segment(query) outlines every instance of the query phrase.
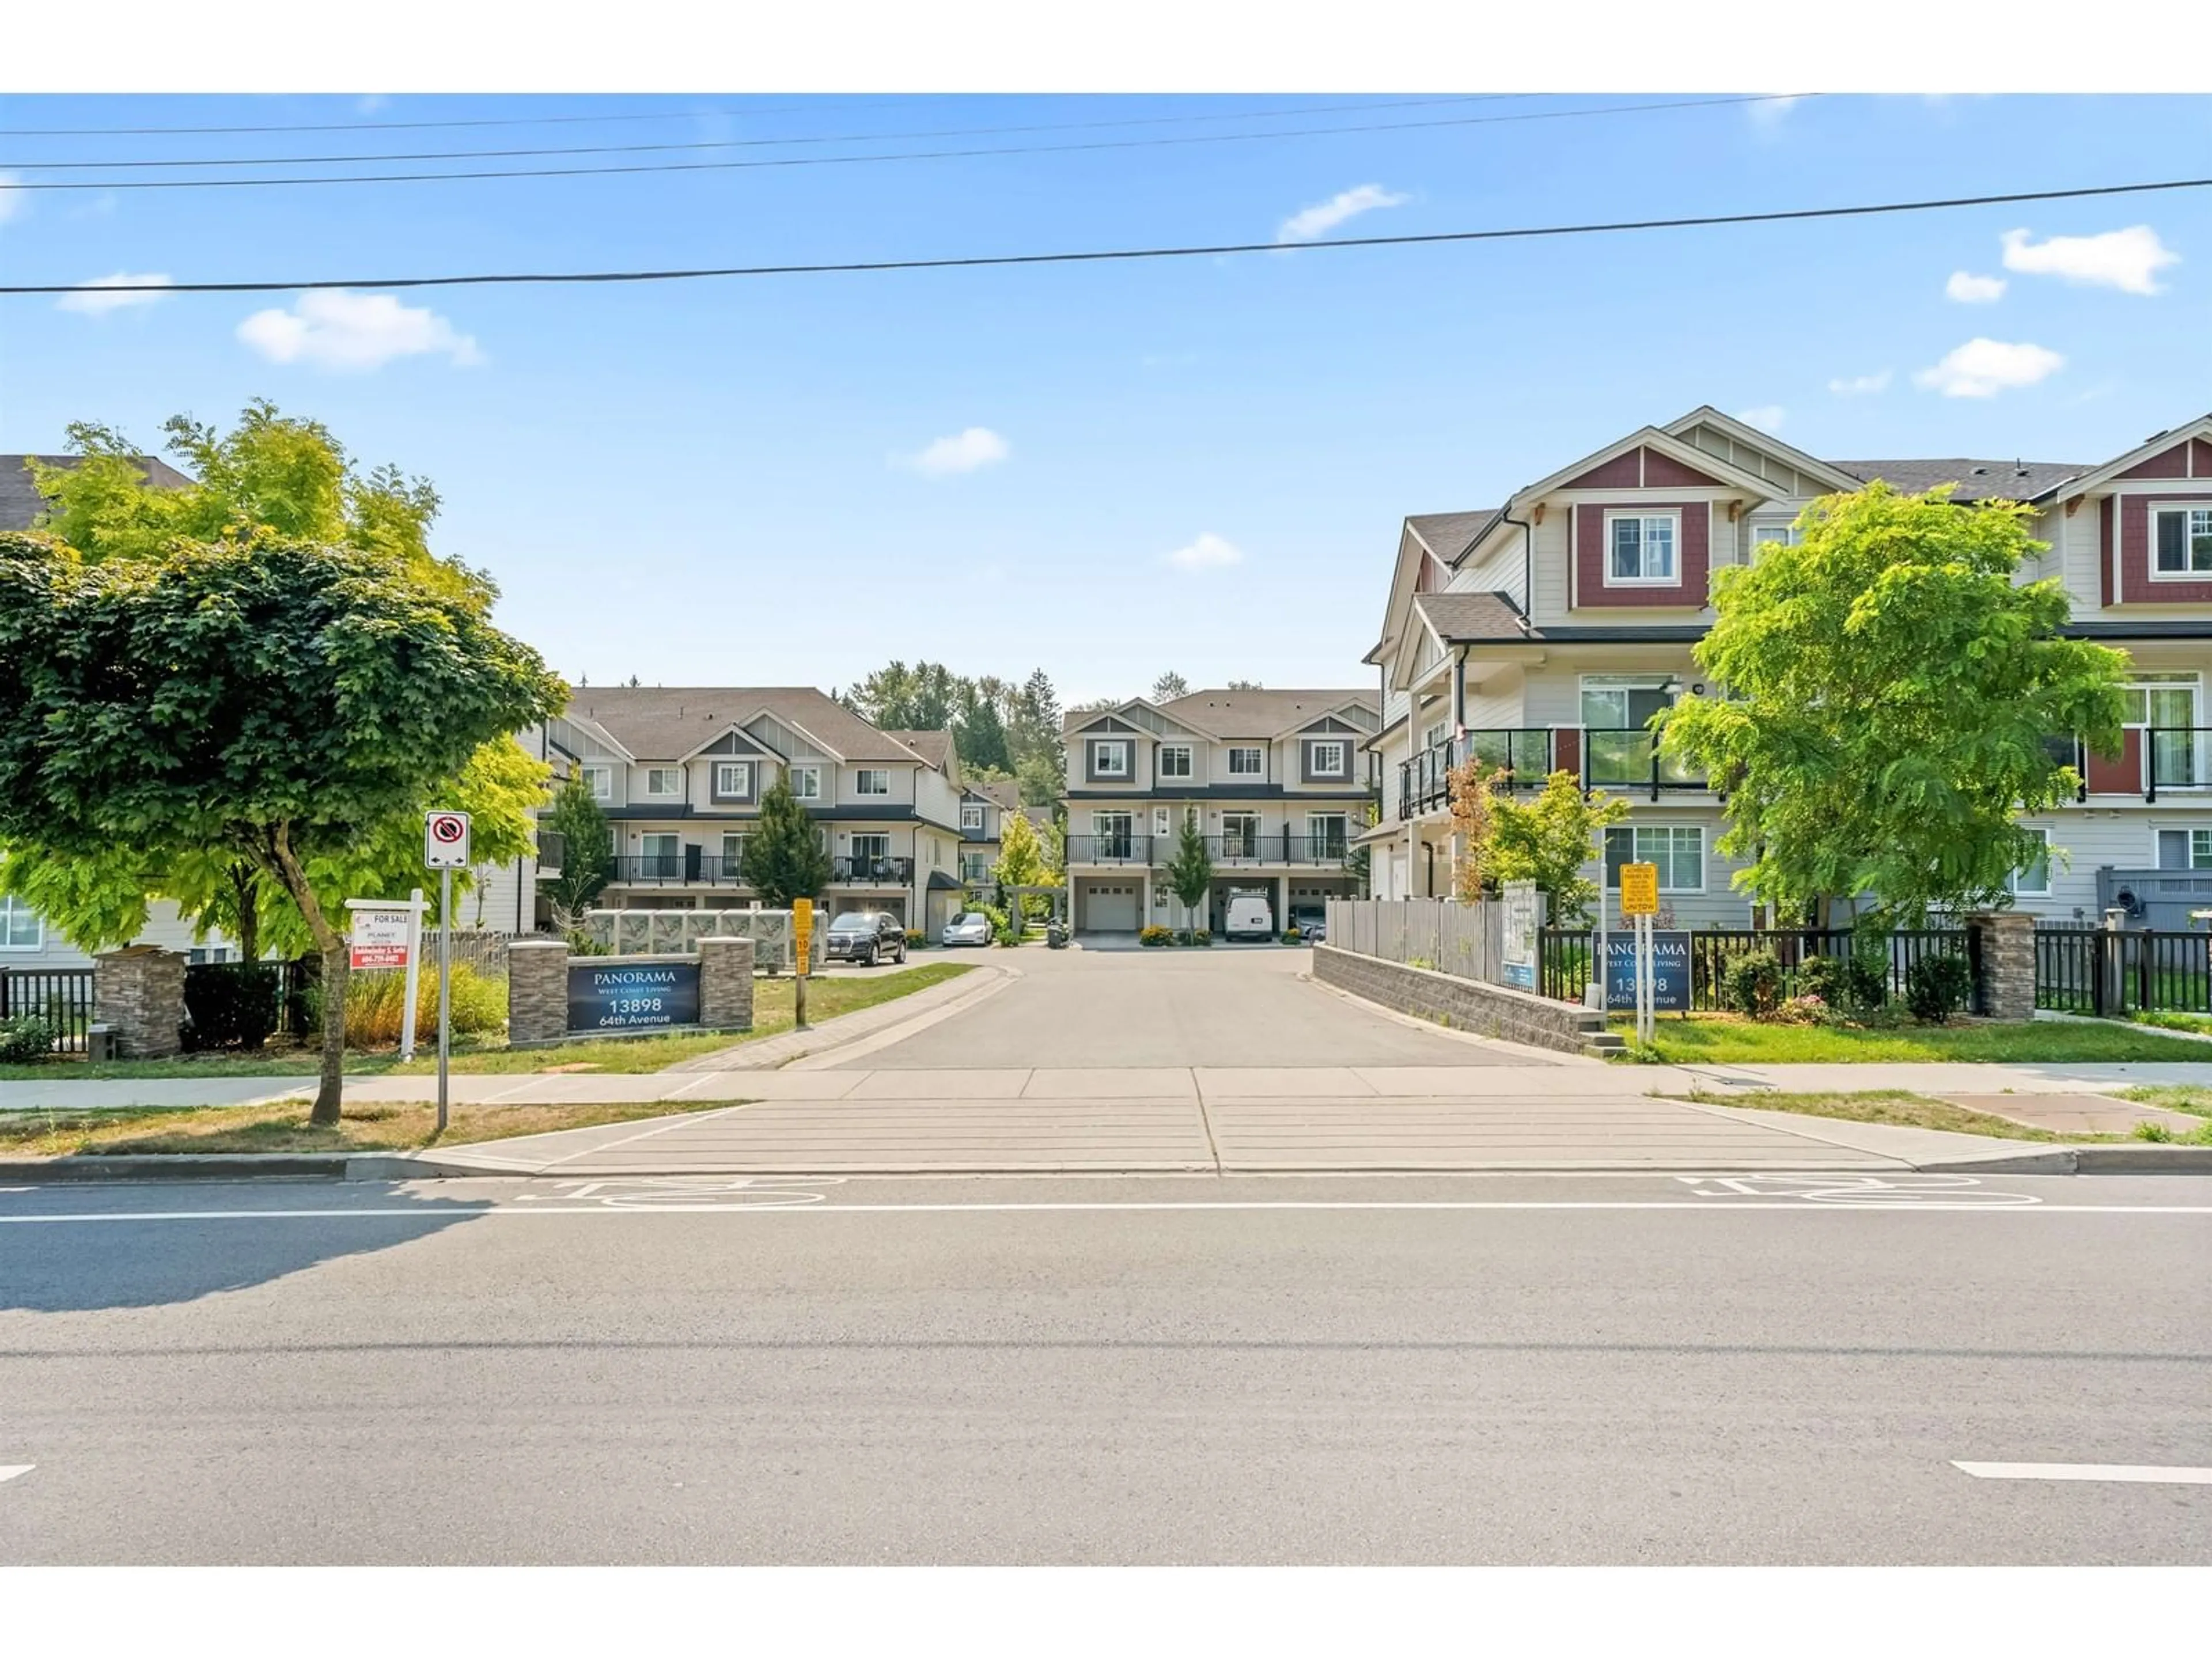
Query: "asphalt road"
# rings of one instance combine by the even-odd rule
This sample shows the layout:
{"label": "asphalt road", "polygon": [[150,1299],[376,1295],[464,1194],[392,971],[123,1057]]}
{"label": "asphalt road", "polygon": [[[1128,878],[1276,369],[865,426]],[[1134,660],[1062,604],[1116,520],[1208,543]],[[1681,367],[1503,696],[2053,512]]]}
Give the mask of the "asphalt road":
{"label": "asphalt road", "polygon": [[534,1183],[169,1185],[0,1192],[0,1563],[2212,1563],[2212,1486],[1973,1478],[1953,1461],[2199,1467],[2212,1463],[2212,1335],[2202,1289],[2212,1249],[2212,1181],[1905,1176],[1802,1178],[1108,1179]]}
{"label": "asphalt road", "polygon": [[1012,959],[1022,976],[1005,990],[927,1030],[850,1062],[871,1069],[1458,1066],[1532,1063],[1528,1051],[1498,1048],[1410,1024],[1304,980],[1310,951],[1220,947],[1211,950],[1025,950]]}

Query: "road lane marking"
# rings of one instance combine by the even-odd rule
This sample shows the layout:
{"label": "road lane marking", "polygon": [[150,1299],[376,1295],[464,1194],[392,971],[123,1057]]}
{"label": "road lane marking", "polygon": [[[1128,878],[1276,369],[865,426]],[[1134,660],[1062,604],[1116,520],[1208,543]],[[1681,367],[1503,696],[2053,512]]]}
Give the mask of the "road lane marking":
{"label": "road lane marking", "polygon": [[0,1484],[31,1472],[37,1466],[29,1464],[19,1465],[0,1465]]}
{"label": "road lane marking", "polygon": [[1622,1212],[1731,1213],[1771,1212],[1808,1216],[1845,1212],[1962,1213],[1990,1216],[2154,1215],[2212,1216],[2212,1206],[2048,1205],[1992,1206],[1971,1203],[1861,1203],[1838,1206],[1761,1200],[1727,1202],[1692,1200],[1686,1201],[1342,1201],[1308,1200],[1080,1202],[874,1203],[781,1205],[670,1204],[609,1208],[592,1204],[550,1203],[525,1209],[514,1201],[467,1207],[470,1200],[453,1200],[453,1208],[387,1207],[0,1214],[0,1224],[187,1222],[191,1221],[406,1218],[438,1224],[480,1217],[659,1213],[930,1214],[960,1213],[1230,1212]]}
{"label": "road lane marking", "polygon": [[2087,1464],[1984,1462],[1954,1460],[1954,1467],[1979,1479],[2176,1484],[2212,1486],[2212,1468]]}
{"label": "road lane marking", "polygon": [[1812,1176],[1777,1174],[1723,1177],[1676,1176],[1698,1197],[1795,1197],[1811,1203],[1857,1206],[2033,1206],[2044,1201],[2035,1195],[1985,1188],[1978,1176],[1943,1174]]}

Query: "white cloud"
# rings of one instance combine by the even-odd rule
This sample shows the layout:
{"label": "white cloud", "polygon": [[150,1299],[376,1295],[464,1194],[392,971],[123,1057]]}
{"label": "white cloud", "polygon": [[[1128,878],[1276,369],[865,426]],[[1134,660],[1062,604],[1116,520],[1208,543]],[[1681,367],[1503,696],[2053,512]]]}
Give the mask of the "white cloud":
{"label": "white cloud", "polygon": [[236,337],[263,356],[279,363],[301,362],[331,370],[367,372],[399,357],[443,354],[455,365],[473,365],[483,360],[474,337],[459,333],[447,319],[424,307],[408,307],[392,296],[331,289],[302,293],[289,311],[273,308],[253,313],[238,325]]}
{"label": "white cloud", "polygon": [[1779,431],[1786,412],[1783,406],[1777,404],[1767,404],[1754,407],[1736,412],[1735,418],[1747,425],[1771,433]]}
{"label": "white cloud", "polygon": [[1011,450],[1003,436],[987,428],[971,427],[956,434],[939,438],[915,454],[892,457],[893,462],[927,477],[939,477],[969,472],[1006,460]]}
{"label": "white cloud", "polygon": [[124,285],[156,284],[165,287],[173,284],[173,278],[164,273],[134,274],[118,271],[112,276],[94,279],[56,301],[58,309],[90,315],[104,315],[112,311],[152,304],[165,297],[158,293],[144,291],[112,291]]}
{"label": "white cloud", "polygon": [[2141,225],[2087,237],[2056,236],[2033,245],[2026,228],[2003,233],[2003,264],[2006,269],[2025,273],[2057,276],[2070,283],[2112,287],[2138,295],[2154,295],[2163,290],[2154,278],[2159,270],[2180,262],[2180,256],[2165,246],[2151,226]]}
{"label": "white cloud", "polygon": [[1366,184],[1340,192],[1326,203],[1309,206],[1285,221],[1279,229],[1278,242],[1297,242],[1318,238],[1358,216],[1374,210],[1397,206],[1411,199],[1408,195],[1389,191],[1377,184]]}
{"label": "white cloud", "polygon": [[1770,131],[1777,128],[1802,100],[1802,95],[1768,95],[1759,101],[1744,106],[1753,125],[1762,130]]}
{"label": "white cloud", "polygon": [[15,174],[0,172],[0,224],[3,224],[28,212],[29,193],[16,187],[20,181]]}
{"label": "white cloud", "polygon": [[2066,360],[2061,355],[2035,343],[2001,342],[1978,337],[1954,349],[1936,365],[1915,374],[1916,383],[1950,397],[1990,397],[2000,391],[2034,385],[2062,368]]}
{"label": "white cloud", "polygon": [[1853,377],[1841,377],[1830,380],[1826,387],[1832,394],[1841,396],[1872,395],[1885,391],[1893,377],[1892,369],[1886,368],[1874,373]]}
{"label": "white cloud", "polygon": [[372,94],[361,96],[356,101],[356,112],[363,114],[375,113],[388,106],[391,101],[389,94]]}
{"label": "white cloud", "polygon": [[1163,562],[1176,568],[1191,571],[1227,567],[1243,562],[1245,556],[1241,550],[1221,537],[1209,532],[1200,533],[1194,541],[1166,554]]}
{"label": "white cloud", "polygon": [[1993,302],[2001,298],[2008,287],[2007,280],[2001,277],[1979,276],[1960,269],[1954,272],[1948,280],[1945,288],[1946,297],[1958,302],[1972,304]]}

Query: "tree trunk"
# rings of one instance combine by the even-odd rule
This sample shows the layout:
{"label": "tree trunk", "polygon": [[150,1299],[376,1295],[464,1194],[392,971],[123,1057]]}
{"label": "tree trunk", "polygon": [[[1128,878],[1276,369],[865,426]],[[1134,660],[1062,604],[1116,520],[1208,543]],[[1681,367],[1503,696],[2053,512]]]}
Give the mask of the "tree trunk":
{"label": "tree trunk", "polygon": [[243,861],[231,866],[230,878],[233,888],[237,939],[243,962],[254,963],[260,959],[258,934],[258,868]]}
{"label": "tree trunk", "polygon": [[266,862],[296,904],[314,939],[320,956],[322,973],[323,1043],[318,1091],[310,1117],[311,1126],[332,1128],[340,1122],[344,1054],[344,1017],[349,959],[345,941],[325,917],[303,868],[289,845],[289,826],[280,823],[270,837]]}

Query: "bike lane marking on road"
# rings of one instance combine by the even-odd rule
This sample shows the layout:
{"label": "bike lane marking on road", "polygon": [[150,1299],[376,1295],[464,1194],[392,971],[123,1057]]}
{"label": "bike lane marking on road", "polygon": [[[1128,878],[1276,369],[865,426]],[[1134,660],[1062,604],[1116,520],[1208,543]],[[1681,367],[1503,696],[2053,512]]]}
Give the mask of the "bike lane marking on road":
{"label": "bike lane marking on road", "polygon": [[1795,1198],[1808,1203],[1858,1207],[2014,1207],[2041,1205],[2043,1200],[2036,1195],[1984,1187],[1979,1176],[1947,1174],[1884,1174],[1828,1176],[1791,1174],[1675,1177],[1700,1198]]}
{"label": "bike lane marking on road", "polygon": [[32,1472],[37,1466],[31,1464],[18,1465],[0,1465],[0,1483],[3,1483]]}
{"label": "bike lane marking on road", "polygon": [[2212,1468],[2123,1465],[1993,1462],[1953,1460],[1953,1467],[1978,1479],[2202,1485],[2212,1486]]}

